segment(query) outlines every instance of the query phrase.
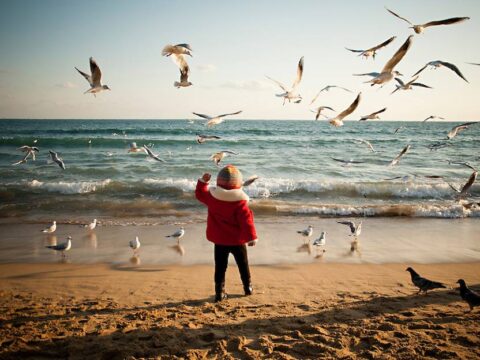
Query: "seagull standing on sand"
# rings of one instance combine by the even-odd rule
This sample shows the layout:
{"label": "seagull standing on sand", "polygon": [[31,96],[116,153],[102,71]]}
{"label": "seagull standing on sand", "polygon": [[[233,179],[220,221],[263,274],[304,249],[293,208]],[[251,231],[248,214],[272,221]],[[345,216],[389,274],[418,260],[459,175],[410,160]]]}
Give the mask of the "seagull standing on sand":
{"label": "seagull standing on sand", "polygon": [[389,167],[393,167],[393,166],[397,165],[400,160],[407,152],[410,148],[410,145],[406,145],[402,150],[397,157],[396,157],[390,162]]}
{"label": "seagull standing on sand", "polygon": [[386,10],[396,17],[406,22],[411,25],[410,28],[412,28],[415,32],[415,33],[419,34],[423,32],[425,28],[432,26],[445,25],[449,25],[454,24],[465,21],[471,19],[468,17],[457,17],[436,21],[432,21],[424,24],[416,25],[412,24],[409,20],[400,16],[394,12],[386,8]]}
{"label": "seagull standing on sand", "polygon": [[92,56],[89,60],[90,66],[91,76],[85,73],[75,67],[75,68],[87,81],[90,84],[91,88],[84,92],[84,94],[88,93],[92,93],[96,98],[96,94],[104,90],[112,90],[106,85],[101,85],[101,78],[102,74],[98,66]]}
{"label": "seagull standing on sand", "polygon": [[419,76],[417,76],[405,84],[400,78],[396,77],[395,78],[396,82],[397,80],[398,85],[394,85],[397,87],[390,93],[392,94],[399,90],[412,90],[414,85],[415,86],[422,87],[431,89],[432,87],[429,86],[422,83],[420,83],[416,82]]}
{"label": "seagull standing on sand", "polygon": [[223,117],[235,115],[242,113],[242,111],[241,110],[233,113],[228,113],[215,116],[211,116],[203,114],[193,112],[194,115],[198,116],[207,120],[206,126],[210,127],[221,123],[224,121]]}
{"label": "seagull standing on sand", "polygon": [[371,55],[373,59],[375,59],[376,51],[386,46],[392,42],[396,37],[397,36],[392,36],[392,37],[385,41],[380,44],[365,50],[356,50],[348,48],[345,48],[348,50],[352,52],[359,53],[358,57],[359,56],[363,56],[367,60]]}
{"label": "seagull standing on sand", "polygon": [[140,249],[141,244],[137,235],[134,240],[130,240],[129,243],[129,247],[132,248],[134,256],[135,255],[136,255],[138,251],[139,247]]}
{"label": "seagull standing on sand", "polygon": [[238,153],[232,151],[226,150],[224,150],[211,155],[210,159],[215,163],[215,165],[219,166],[219,164],[227,155],[228,154],[238,155]]}
{"label": "seagull standing on sand", "polygon": [[381,118],[377,115],[384,112],[385,112],[387,108],[382,108],[384,109],[379,110],[368,115],[362,116],[359,121],[363,121],[370,120],[379,119]]}
{"label": "seagull standing on sand", "polygon": [[429,121],[427,120],[438,119],[445,120],[445,118],[439,116],[433,115],[431,115],[429,116],[422,121],[423,123]]}
{"label": "seagull standing on sand", "polygon": [[312,245],[315,246],[321,247],[326,245],[326,232],[324,231],[322,231],[319,237],[313,241]]}
{"label": "seagull standing on sand", "polygon": [[356,223],[352,221],[337,221],[337,223],[349,226],[351,234],[348,236],[353,236],[357,239],[360,234],[361,234],[362,226],[362,221],[359,222],[358,225]]}
{"label": "seagull standing on sand", "polygon": [[468,287],[463,279],[460,279],[456,282],[460,285],[459,289],[461,298],[465,301],[466,301],[470,308],[471,312],[476,306],[480,306],[480,295],[468,288]]}
{"label": "seagull standing on sand", "polygon": [[313,226],[311,225],[309,225],[306,229],[297,231],[297,233],[301,234],[304,238],[304,243],[305,243],[307,239],[309,242],[309,237],[311,237],[313,233]]}
{"label": "seagull standing on sand", "polygon": [[405,270],[410,273],[412,282],[415,286],[419,288],[418,294],[419,293],[424,292],[425,294],[429,291],[427,290],[432,290],[438,288],[446,288],[446,286],[439,282],[432,281],[422,277],[413,269],[413,268],[409,267]]}
{"label": "seagull standing on sand", "polygon": [[146,153],[147,153],[149,157],[157,161],[162,162],[167,162],[159,157],[158,155],[154,154],[151,150],[147,145],[143,145],[143,149],[144,148]]}
{"label": "seagull standing on sand", "polygon": [[196,140],[198,144],[202,144],[209,140],[215,140],[222,139],[218,136],[212,135],[209,135],[197,134]]}
{"label": "seagull standing on sand", "polygon": [[193,85],[188,79],[190,73],[190,69],[184,55],[188,55],[192,57],[191,52],[192,50],[189,44],[179,44],[175,45],[166,45],[162,51],[162,55],[167,57],[171,56],[172,60],[178,67],[180,71],[180,82],[176,81],[174,82],[174,86],[178,88],[183,87],[187,87]]}
{"label": "seagull standing on sand", "polygon": [[330,124],[336,127],[339,127],[344,125],[343,120],[344,118],[352,113],[357,108],[361,98],[361,91],[357,96],[356,98],[348,108],[339,114],[335,117],[329,120]]}
{"label": "seagull standing on sand", "polygon": [[366,82],[371,84],[371,86],[378,85],[382,85],[382,86],[393,79],[396,76],[402,76],[398,71],[394,71],[395,66],[401,61],[407,52],[410,48],[412,43],[413,35],[410,35],[400,48],[396,52],[392,57],[385,65],[381,72],[377,73],[357,74],[358,75],[368,75],[374,78]]}
{"label": "seagull standing on sand", "polygon": [[430,66],[434,69],[438,69],[438,68],[443,66],[453,71],[461,78],[468,83],[468,81],[461,72],[458,68],[458,67],[453,64],[446,62],[438,60],[434,61],[429,61],[426,65],[416,72],[413,76],[416,76],[429,66]]}
{"label": "seagull standing on sand", "polygon": [[65,257],[65,252],[70,250],[72,245],[72,241],[71,243],[72,237],[70,236],[68,236],[66,242],[59,244],[46,246],[46,248],[52,249],[56,251],[60,251],[62,253],[62,257]]}
{"label": "seagull standing on sand", "polygon": [[46,233],[51,234],[55,232],[57,227],[56,222],[57,221],[53,221],[52,225],[51,225],[48,227],[42,230],[43,233]]}
{"label": "seagull standing on sand", "polygon": [[182,227],[174,233],[165,237],[169,238],[173,238],[177,240],[177,244],[179,243],[180,239],[184,236],[185,232],[184,228]]}
{"label": "seagull standing on sand", "polygon": [[49,150],[50,156],[52,161],[56,163],[61,169],[65,170],[65,165],[62,158],[59,157],[57,153],[51,150]]}
{"label": "seagull standing on sand", "polygon": [[478,123],[479,122],[466,122],[468,123],[461,124],[456,126],[451,129],[447,135],[447,140],[449,140],[455,137],[458,133],[467,129],[471,125]]}
{"label": "seagull standing on sand", "polygon": [[283,104],[284,106],[287,99],[290,103],[294,99],[296,104],[302,100],[302,96],[296,93],[297,88],[301,81],[303,72],[304,64],[304,57],[302,56],[299,61],[297,68],[297,75],[293,83],[291,88],[289,89],[284,85],[278,81],[266,76],[268,79],[276,83],[285,93],[275,95],[278,97],[283,97]]}

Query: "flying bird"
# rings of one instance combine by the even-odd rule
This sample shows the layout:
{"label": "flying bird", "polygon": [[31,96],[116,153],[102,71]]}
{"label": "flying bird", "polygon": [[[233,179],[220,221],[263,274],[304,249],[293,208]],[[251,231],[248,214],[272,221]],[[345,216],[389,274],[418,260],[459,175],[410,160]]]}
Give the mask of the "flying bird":
{"label": "flying bird", "polygon": [[238,155],[238,153],[232,151],[226,150],[225,151],[221,151],[214,154],[209,158],[215,163],[215,165],[219,166],[219,164],[223,159],[225,157],[229,154]]}
{"label": "flying bird", "polygon": [[129,247],[132,248],[134,255],[136,254],[141,245],[141,244],[137,235],[134,240],[130,240],[129,243]]}
{"label": "flying bird", "polygon": [[358,107],[361,97],[361,91],[357,96],[356,98],[348,108],[339,114],[335,117],[329,120],[329,123],[334,126],[337,127],[343,126],[343,119],[347,116],[351,114]]}
{"label": "flying bird", "polygon": [[432,87],[429,86],[422,83],[420,83],[416,82],[419,76],[416,76],[408,82],[404,83],[400,78],[396,77],[395,78],[395,79],[398,83],[398,85],[394,85],[397,87],[390,93],[392,94],[399,90],[412,90],[414,85],[415,86],[422,87],[431,89]]}
{"label": "flying bird", "polygon": [[166,162],[165,160],[161,159],[158,155],[154,154],[151,150],[147,145],[143,145],[143,147],[148,156],[153,159],[160,162]]}
{"label": "flying bird", "polygon": [[401,126],[399,127],[394,130],[394,134],[395,134],[400,131],[400,130],[405,128],[405,126]]}
{"label": "flying bird", "polygon": [[375,59],[376,53],[376,51],[386,46],[392,42],[394,39],[395,41],[396,36],[392,36],[392,37],[388,39],[380,44],[365,50],[356,50],[348,48],[345,48],[348,50],[355,53],[359,53],[358,57],[359,56],[363,56],[367,60],[371,55],[373,59]]}
{"label": "flying bird", "polygon": [[63,257],[65,256],[65,252],[70,250],[72,245],[72,241],[71,243],[72,237],[70,236],[68,236],[66,242],[59,244],[46,246],[46,248],[53,249],[53,250],[61,252]]}
{"label": "flying bird", "polygon": [[438,119],[445,120],[445,118],[439,116],[433,115],[431,115],[429,116],[422,121],[422,122],[426,122],[426,121],[434,119]]}
{"label": "flying bird", "polygon": [[358,225],[354,222],[352,221],[337,221],[337,223],[349,226],[351,234],[348,236],[353,236],[356,238],[361,234],[362,226],[362,221],[359,222]]}
{"label": "flying bird", "polygon": [[454,127],[448,132],[447,136],[447,140],[449,140],[455,137],[458,133],[467,129],[471,125],[478,123],[479,122],[466,122],[468,123],[461,124]]}
{"label": "flying bird", "polygon": [[360,161],[356,161],[351,159],[349,160],[345,160],[331,157],[331,159],[337,162],[340,162],[344,164],[343,166],[346,166],[354,164],[361,164],[365,162]]}
{"label": "flying bird", "polygon": [[87,81],[90,85],[91,88],[84,92],[84,94],[88,93],[92,93],[96,98],[96,94],[104,90],[112,90],[106,85],[102,85],[101,80],[102,74],[95,60],[91,56],[89,60],[90,66],[91,76],[85,73],[75,67],[75,68]]}
{"label": "flying bird", "polygon": [[224,121],[224,117],[229,116],[236,115],[242,113],[242,111],[241,110],[233,113],[228,113],[215,116],[211,116],[203,114],[193,112],[194,115],[198,116],[207,120],[206,126],[210,127],[221,123]]}
{"label": "flying bird", "polygon": [[39,152],[39,149],[36,147],[32,147],[25,145],[17,149],[25,153],[24,157],[20,160],[14,163],[11,164],[14,165],[18,165],[24,163],[26,163],[29,157],[32,156],[32,160],[36,160],[35,152]]}
{"label": "flying bird", "polygon": [[130,147],[127,153],[136,153],[141,152],[145,153],[147,151],[142,147],[138,147],[136,143],[137,142],[133,142],[129,145]]}
{"label": "flying bird", "polygon": [[451,63],[446,62],[444,61],[437,60],[433,61],[430,61],[413,75],[414,76],[418,75],[420,73],[425,69],[430,66],[433,69],[438,69],[438,68],[443,66],[453,71],[461,78],[468,83],[469,82],[464,76],[458,68],[458,67]]}
{"label": "flying bird", "polygon": [[393,167],[393,166],[397,165],[400,160],[407,152],[410,148],[410,145],[406,145],[398,155],[390,162],[389,167]]}
{"label": "flying bird", "polygon": [[192,57],[191,52],[192,50],[189,44],[178,44],[176,45],[167,45],[163,48],[162,53],[163,56],[171,57],[172,61],[178,66],[180,73],[180,81],[175,81],[174,86],[178,88],[183,87],[187,87],[193,85],[192,83],[187,80],[190,74],[190,69],[184,55],[188,55]]}
{"label": "flying bird", "polygon": [[49,150],[50,156],[52,161],[56,163],[61,169],[65,170],[65,165],[62,158],[59,157],[57,153],[51,150]]}
{"label": "flying bird", "polygon": [[470,308],[471,312],[476,306],[480,306],[480,295],[468,288],[468,287],[463,279],[460,279],[456,282],[460,285],[459,290],[461,298],[465,301],[466,301]]}
{"label": "flying bird", "polygon": [[446,288],[446,286],[442,283],[429,280],[420,276],[413,268],[409,267],[405,270],[410,273],[412,282],[415,286],[419,288],[418,294],[419,293],[424,292],[425,294],[430,290],[436,289],[439,288]]}
{"label": "flying bird", "polygon": [[467,62],[468,64],[473,65],[480,66],[480,63],[475,63]]}
{"label": "flying bird", "polygon": [[254,176],[250,176],[247,180],[244,181],[242,185],[243,187],[247,187],[254,183],[259,177],[256,175],[252,175]]}
{"label": "flying bird", "polygon": [[330,89],[334,88],[338,88],[348,92],[353,93],[352,91],[346,88],[340,86],[334,85],[327,85],[318,92],[315,96],[310,103],[310,105],[312,105],[323,91],[330,91]]}
{"label": "flying bird", "polygon": [[55,232],[57,227],[56,225],[56,221],[52,221],[54,222],[48,227],[42,230],[43,233],[48,233],[50,234]]}
{"label": "flying bird", "polygon": [[321,114],[321,113],[324,109],[328,109],[329,110],[334,111],[334,109],[328,106],[322,106],[318,107],[316,111],[312,111],[316,113],[315,120],[318,120]]}
{"label": "flying bird", "polygon": [[297,233],[302,235],[304,238],[304,243],[306,238],[308,241],[310,236],[311,237],[313,233],[313,226],[311,225],[309,225],[306,229],[302,230],[298,230]]}
{"label": "flying bird", "polygon": [[423,32],[425,28],[432,26],[445,25],[449,25],[458,23],[470,19],[469,17],[456,17],[443,20],[436,21],[432,21],[424,24],[416,25],[412,24],[409,20],[400,16],[394,12],[386,8],[387,11],[391,13],[391,14],[404,21],[411,25],[410,28],[412,28],[415,32],[415,33],[419,34]]}
{"label": "flying bird", "polygon": [[448,184],[454,191],[458,193],[457,198],[457,199],[461,199],[467,195],[469,189],[471,188],[475,181],[478,173],[475,169],[467,181],[463,186],[461,189],[456,188],[456,187],[449,183]]}
{"label": "flying bird", "polygon": [[170,238],[174,238],[177,240],[177,244],[178,243],[180,239],[184,236],[185,232],[184,228],[182,227],[174,233],[165,237]]}
{"label": "flying bird", "polygon": [[410,35],[407,39],[386,64],[380,73],[376,73],[360,74],[363,75],[369,75],[374,77],[366,83],[371,83],[371,86],[378,85],[383,85],[388,82],[392,80],[396,76],[402,76],[398,71],[394,71],[395,66],[401,61],[407,52],[410,48],[412,43],[413,35]]}
{"label": "flying bird", "polygon": [[368,115],[362,116],[359,121],[363,121],[376,119],[380,119],[381,118],[377,115],[384,112],[385,112],[387,108],[384,108],[380,110],[372,113]]}
{"label": "flying bird", "polygon": [[209,135],[197,134],[196,140],[198,144],[202,144],[209,140],[215,140],[222,139],[218,136],[212,135]]}
{"label": "flying bird", "polygon": [[353,140],[360,143],[366,144],[372,152],[376,152],[372,145],[369,141],[362,139],[355,139],[357,140]]}
{"label": "flying bird", "polygon": [[302,78],[304,66],[304,57],[302,56],[299,61],[297,68],[297,74],[295,79],[290,89],[283,84],[276,80],[267,76],[266,77],[270,80],[276,83],[284,92],[275,96],[283,98],[283,104],[284,106],[287,99],[290,103],[293,99],[295,101],[302,100],[301,95],[297,94],[296,91],[299,85]]}

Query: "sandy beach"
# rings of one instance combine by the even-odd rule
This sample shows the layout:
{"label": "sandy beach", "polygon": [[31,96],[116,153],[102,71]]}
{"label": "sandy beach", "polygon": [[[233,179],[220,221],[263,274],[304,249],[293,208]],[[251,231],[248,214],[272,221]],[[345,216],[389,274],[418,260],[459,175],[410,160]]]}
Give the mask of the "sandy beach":
{"label": "sandy beach", "polygon": [[249,297],[243,297],[237,269],[232,265],[227,273],[227,288],[230,298],[219,304],[213,304],[213,266],[180,266],[92,264],[0,264],[1,313],[0,328],[1,350],[0,357],[6,359],[30,358],[113,359],[159,358],[276,359],[315,358],[395,358],[400,359],[423,358],[458,358],[473,359],[479,357],[480,334],[478,310],[467,314],[468,306],[459,297],[455,282],[461,276],[476,289],[480,289],[480,263],[463,264],[411,265],[422,275],[445,283],[450,288],[433,291],[427,295],[417,295],[403,264],[373,265],[315,263],[300,265],[252,266],[255,294]]}

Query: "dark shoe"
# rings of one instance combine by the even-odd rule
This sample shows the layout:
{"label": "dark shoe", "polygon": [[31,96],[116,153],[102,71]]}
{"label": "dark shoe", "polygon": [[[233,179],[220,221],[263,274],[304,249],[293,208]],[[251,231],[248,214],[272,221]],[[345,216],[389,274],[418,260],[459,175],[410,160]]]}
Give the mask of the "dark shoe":
{"label": "dark shoe", "polygon": [[215,302],[219,302],[223,300],[227,299],[227,295],[225,292],[225,287],[224,283],[220,283],[222,284],[216,284],[215,287]]}
{"label": "dark shoe", "polygon": [[247,286],[244,286],[244,292],[245,296],[248,296],[253,294],[253,288],[251,284]]}

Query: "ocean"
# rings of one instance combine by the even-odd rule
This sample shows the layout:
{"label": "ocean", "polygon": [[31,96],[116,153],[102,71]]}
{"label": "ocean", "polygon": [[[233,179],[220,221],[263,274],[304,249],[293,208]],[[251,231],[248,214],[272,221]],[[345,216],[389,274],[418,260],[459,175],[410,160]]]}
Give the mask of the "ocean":
{"label": "ocean", "polygon": [[[251,198],[251,206],[257,216],[380,217],[391,216],[447,218],[480,217],[480,209],[474,206],[468,209],[459,203],[448,183],[461,188],[473,171],[465,166],[451,164],[447,161],[467,161],[474,166],[480,165],[480,125],[474,125],[451,140],[445,140],[447,132],[459,122],[412,122],[388,121],[346,122],[342,128],[333,128],[325,121],[228,120],[210,129],[205,127],[203,121],[171,120],[10,120],[0,120],[0,221],[49,221],[53,219],[69,223],[84,222],[96,217],[105,223],[163,224],[178,221],[205,221],[204,207],[196,201],[193,192],[197,179],[205,172],[212,173],[214,179],[219,169],[209,158],[215,151],[230,150],[239,154],[225,158],[223,164],[235,164],[246,178],[258,174],[259,180],[245,190]],[[40,150],[35,161],[13,166],[23,155],[17,148],[23,145],[36,145]],[[147,144],[167,162],[163,163],[149,158],[143,153],[127,153],[131,141],[140,146]],[[65,162],[66,171],[49,162],[48,150],[55,150]],[[195,141],[197,133],[217,135],[222,139],[199,144]],[[394,168],[387,166],[408,143],[412,147]],[[480,200],[480,185],[477,181],[470,190],[469,200]],[[346,166],[331,158],[360,161]],[[370,141],[375,151],[371,151],[360,139]],[[434,149],[429,147],[440,142],[448,145]]]}

